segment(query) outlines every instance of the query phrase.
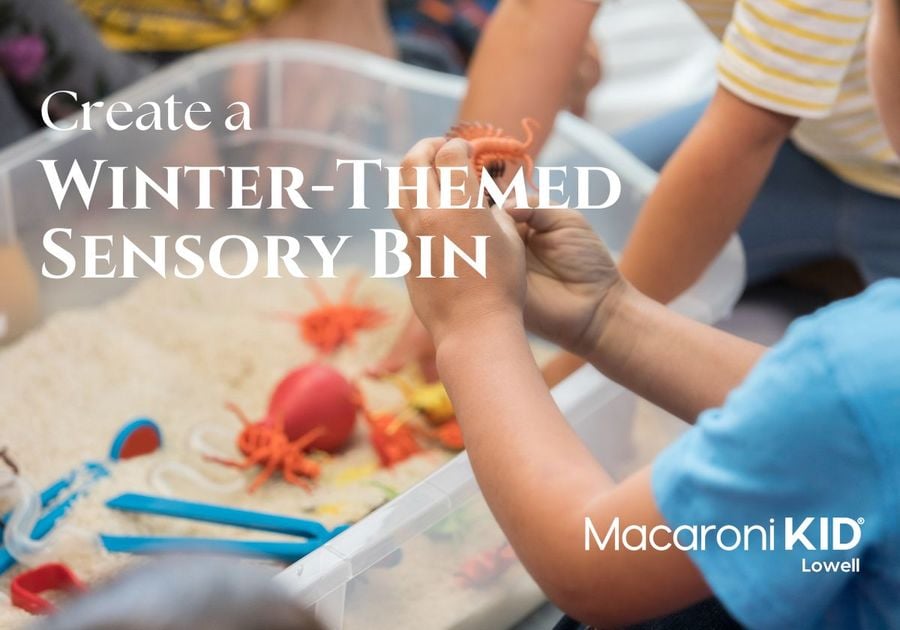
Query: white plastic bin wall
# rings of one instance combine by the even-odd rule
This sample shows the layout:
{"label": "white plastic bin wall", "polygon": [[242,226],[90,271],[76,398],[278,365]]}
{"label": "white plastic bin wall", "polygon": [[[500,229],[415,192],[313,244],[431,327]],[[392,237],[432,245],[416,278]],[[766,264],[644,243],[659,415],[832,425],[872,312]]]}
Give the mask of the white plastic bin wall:
{"label": "white plastic bin wall", "polygon": [[[464,86],[463,80],[413,68],[341,47],[308,43],[255,43],[216,50],[184,60],[110,98],[132,102],[162,101],[172,94],[179,101],[205,100],[221,121],[228,103],[241,99],[252,106],[252,132],[227,132],[219,124],[202,133],[111,131],[103,127],[103,110],[94,111],[92,131],[45,132],[0,153],[0,243],[17,243],[37,271],[44,260],[41,238],[48,228],[64,226],[92,234],[124,235],[141,245],[148,234],[200,234],[206,239],[235,232],[259,239],[265,233],[351,235],[356,264],[369,266],[371,228],[394,226],[390,212],[384,211],[384,179],[373,174],[367,181],[371,210],[349,211],[351,189],[348,176],[333,173],[334,158],[380,158],[393,165],[418,138],[442,134],[453,121]],[[541,594],[518,564],[479,588],[463,586],[454,575],[454,566],[467,557],[499,548],[505,542],[477,489],[466,455],[462,455],[319,550],[283,572],[278,580],[314,609],[329,628],[507,627],[541,603]],[[89,212],[75,194],[58,211],[37,159],[55,159],[64,173],[74,158],[85,164],[103,158],[111,165],[138,166],[152,173],[162,165],[299,165],[310,183],[335,185],[335,193],[307,194],[312,210],[284,211],[110,210],[109,173],[103,175]],[[610,210],[588,212],[587,217],[614,250],[623,244],[644,195],[653,184],[654,175],[604,135],[571,116],[563,115],[539,162],[555,166],[606,166],[617,172],[623,183],[621,200]],[[587,367],[553,390],[560,407],[594,452],[618,476],[638,465],[630,428],[635,406],[635,397]],[[740,245],[734,239],[700,282],[677,303],[682,311],[708,322],[727,314],[742,287],[743,261]],[[125,290],[134,280],[84,280],[75,277],[65,280],[39,280],[43,313],[101,302]],[[607,193],[595,186],[597,200]]]}

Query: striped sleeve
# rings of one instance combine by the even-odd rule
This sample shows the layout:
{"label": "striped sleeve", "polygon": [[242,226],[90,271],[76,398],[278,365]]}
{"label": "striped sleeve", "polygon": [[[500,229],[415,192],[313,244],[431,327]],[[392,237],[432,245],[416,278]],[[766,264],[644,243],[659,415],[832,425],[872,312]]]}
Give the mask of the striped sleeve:
{"label": "striped sleeve", "polygon": [[865,31],[871,9],[868,0],[738,0],[732,19],[725,34],[718,64],[719,81],[727,89],[750,103],[781,113],[802,118],[824,118],[830,114],[840,92],[842,83]]}

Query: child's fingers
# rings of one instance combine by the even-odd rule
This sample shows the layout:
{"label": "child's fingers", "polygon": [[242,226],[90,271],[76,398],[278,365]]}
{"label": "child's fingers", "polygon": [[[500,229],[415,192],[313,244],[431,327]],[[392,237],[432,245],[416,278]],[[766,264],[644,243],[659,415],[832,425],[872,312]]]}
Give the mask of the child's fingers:
{"label": "child's fingers", "polygon": [[514,220],[506,211],[496,206],[492,206],[489,211],[501,229],[509,238],[519,240],[522,234],[520,231],[519,225]]}
{"label": "child's fingers", "polygon": [[435,166],[442,167],[451,167],[468,166],[471,146],[468,142],[460,138],[453,138],[443,144],[438,150],[434,160]]}
{"label": "child's fingers", "polygon": [[[439,168],[467,167],[465,190],[453,189],[450,196],[450,203],[454,206],[459,206],[466,203],[467,199],[471,199],[470,185],[474,178],[470,165],[471,145],[463,139],[455,138],[448,141],[438,150],[434,160],[434,165]],[[439,207],[441,201],[437,198],[429,201],[432,208]],[[458,173],[451,181],[456,182],[460,181]],[[436,196],[440,197],[440,191],[436,190]]]}
{"label": "child's fingers", "polygon": [[[444,138],[426,138],[416,143],[407,153],[401,163],[401,185],[406,186],[415,186],[418,178],[418,169],[429,168],[428,176],[429,204],[431,203],[431,190],[437,190],[438,183],[432,168],[437,151],[447,142]],[[413,190],[400,190],[400,201],[401,209],[393,211],[395,219],[403,230],[407,232],[416,224],[417,212],[412,211],[416,206],[417,193]]]}
{"label": "child's fingers", "polygon": [[590,229],[589,225],[581,213],[575,210],[567,209],[550,209],[528,208],[505,207],[505,210],[515,222],[525,224],[537,232],[550,232],[565,227],[575,227]]}
{"label": "child's fingers", "polygon": [[[418,142],[408,151],[401,164],[403,178],[406,185],[413,185],[415,182],[415,175],[413,169],[418,166],[424,166],[431,167],[434,163],[436,155],[441,147],[447,143],[446,139],[442,137],[424,138]],[[407,182],[408,176],[412,178]]]}
{"label": "child's fingers", "polygon": [[538,197],[532,194],[528,196],[527,203],[527,207],[520,208],[517,206],[515,198],[508,199],[503,205],[504,210],[517,222],[526,223],[532,212],[538,205]]}

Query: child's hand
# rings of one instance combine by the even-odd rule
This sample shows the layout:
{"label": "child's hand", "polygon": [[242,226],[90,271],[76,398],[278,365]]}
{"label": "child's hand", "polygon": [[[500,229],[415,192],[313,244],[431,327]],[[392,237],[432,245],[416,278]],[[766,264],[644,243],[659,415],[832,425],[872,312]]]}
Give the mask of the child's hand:
{"label": "child's hand", "polygon": [[[502,325],[521,325],[525,293],[525,259],[523,243],[510,216],[501,209],[440,209],[439,173],[432,168],[428,175],[428,209],[415,209],[415,191],[402,191],[401,198],[402,209],[394,213],[400,226],[411,240],[407,250],[413,261],[413,267],[406,280],[413,306],[419,318],[431,334],[437,348],[452,334],[459,334],[462,339],[474,332],[487,330],[489,323],[498,322]],[[405,186],[416,185],[416,167],[468,167],[468,173],[454,173],[453,184],[461,184],[466,177],[466,191],[453,191],[450,201],[453,205],[464,205],[467,196],[475,202],[477,198],[477,178],[471,166],[468,143],[460,139],[433,138],[421,141],[410,150],[403,162],[402,180]],[[486,278],[482,276],[463,261],[456,260],[456,278],[443,278],[444,236],[461,247],[471,256],[475,255],[474,235],[487,235]],[[429,257],[434,278],[418,278],[423,256],[418,238],[422,236],[434,236]]]}
{"label": "child's hand", "polygon": [[520,209],[511,208],[507,211],[518,222],[520,233],[526,245],[527,281],[527,294],[525,321],[530,330],[581,356],[587,356],[596,345],[605,324],[614,313],[626,286],[607,248],[580,213],[574,210]]}
{"label": "child's hand", "polygon": [[374,378],[383,378],[389,375],[398,373],[409,365],[417,365],[421,377],[428,383],[436,382],[439,378],[437,370],[435,348],[429,333],[416,316],[412,314],[386,355],[381,357],[367,369],[367,375]]}

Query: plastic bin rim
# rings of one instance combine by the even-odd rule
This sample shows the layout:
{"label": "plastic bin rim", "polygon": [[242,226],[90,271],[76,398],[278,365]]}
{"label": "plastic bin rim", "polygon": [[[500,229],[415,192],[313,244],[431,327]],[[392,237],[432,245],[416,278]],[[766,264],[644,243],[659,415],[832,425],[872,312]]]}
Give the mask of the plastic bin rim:
{"label": "plastic bin rim", "polygon": [[[463,97],[467,82],[465,78],[418,67],[339,44],[296,40],[270,40],[263,42],[243,42],[195,53],[153,73],[122,90],[104,98],[106,103],[119,100],[139,102],[162,90],[189,86],[197,81],[198,67],[207,72],[250,61],[292,62],[307,61],[376,77],[383,82],[450,98]],[[602,151],[629,173],[629,181],[645,195],[651,190],[657,178],[656,173],[589,123],[567,112],[561,112],[555,123],[555,129],[562,132],[569,141],[593,153]],[[105,128],[61,132],[48,128],[37,132],[0,151],[0,175],[55,146],[73,140],[83,133],[105,133]],[[93,112],[96,117],[103,112],[103,108]],[[194,77],[189,81],[182,77],[189,74]]]}

